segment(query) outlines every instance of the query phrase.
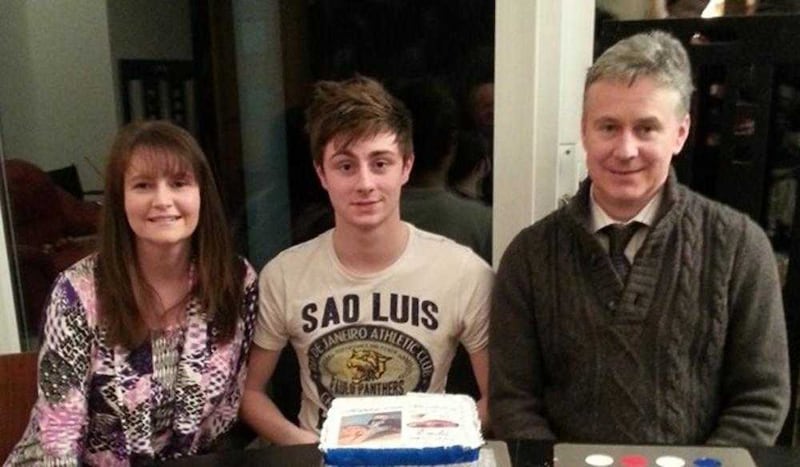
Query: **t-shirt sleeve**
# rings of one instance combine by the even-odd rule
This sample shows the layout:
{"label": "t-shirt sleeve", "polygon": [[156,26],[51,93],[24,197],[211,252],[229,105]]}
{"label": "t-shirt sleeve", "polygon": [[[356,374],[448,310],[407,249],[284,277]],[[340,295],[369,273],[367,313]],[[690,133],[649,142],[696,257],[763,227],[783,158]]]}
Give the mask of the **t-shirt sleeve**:
{"label": "t-shirt sleeve", "polygon": [[259,303],[253,342],[260,347],[267,350],[279,351],[286,345],[289,336],[288,332],[285,299],[286,292],[285,287],[286,282],[282,268],[277,258],[268,263],[259,274]]}
{"label": "t-shirt sleeve", "polygon": [[491,303],[491,295],[494,279],[494,273],[488,265],[474,254],[470,253],[465,259],[465,263],[462,269],[464,271],[461,283],[463,284],[460,295],[462,302],[459,308],[462,313],[462,327],[463,331],[459,339],[469,353],[475,352],[486,348],[488,344],[489,314]]}

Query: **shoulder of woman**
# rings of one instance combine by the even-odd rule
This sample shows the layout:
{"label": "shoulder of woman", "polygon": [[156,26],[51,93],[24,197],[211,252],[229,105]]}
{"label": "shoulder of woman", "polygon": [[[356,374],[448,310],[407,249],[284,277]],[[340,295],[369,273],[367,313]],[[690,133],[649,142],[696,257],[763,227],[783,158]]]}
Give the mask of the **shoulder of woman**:
{"label": "shoulder of woman", "polygon": [[237,256],[240,265],[244,270],[244,283],[247,284],[257,281],[257,274],[255,270],[249,261],[245,257],[241,256]]}

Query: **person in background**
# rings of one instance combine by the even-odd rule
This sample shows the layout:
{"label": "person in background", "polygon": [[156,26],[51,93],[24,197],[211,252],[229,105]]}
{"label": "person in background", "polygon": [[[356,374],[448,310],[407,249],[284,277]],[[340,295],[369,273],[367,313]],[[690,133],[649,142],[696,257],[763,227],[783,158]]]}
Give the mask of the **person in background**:
{"label": "person in background", "polygon": [[746,215],[696,194],[678,182],[669,162],[679,153],[689,133],[692,83],[689,59],[682,44],[666,32],[655,31],[624,38],[602,54],[587,72],[581,128],[588,175],[575,196],[564,206],[519,233],[506,250],[499,266],[493,299],[490,333],[490,411],[498,438],[530,438],[593,443],[769,445],[775,441],[789,407],[789,377],[786,332],[778,274],[773,252],[765,233]]}
{"label": "person in background", "polygon": [[454,77],[457,102],[460,108],[461,120],[460,129],[468,131],[475,131],[483,136],[487,144],[487,153],[489,160],[489,170],[482,186],[481,200],[491,206],[493,198],[493,189],[491,172],[494,158],[493,150],[494,122],[494,46],[481,46],[469,52],[460,72]]}
{"label": "person in background", "polygon": [[193,137],[186,131],[164,120],[129,124],[119,132],[112,146],[106,173],[99,251],[77,262],[57,277],[47,306],[43,340],[39,358],[39,397],[33,409],[28,427],[5,465],[128,465],[142,461],[163,460],[211,451],[236,420],[257,307],[256,274],[248,263],[234,254],[222,206],[209,165]]}
{"label": "person in background", "polygon": [[489,264],[491,260],[492,211],[490,207],[476,200],[464,199],[448,189],[447,176],[456,152],[457,138],[457,106],[448,89],[443,83],[432,79],[424,79],[410,82],[399,88],[395,94],[410,111],[413,122],[414,167],[407,184],[403,187],[400,206],[401,218],[421,229],[444,236],[470,248]]}
{"label": "person in background", "polygon": [[456,153],[448,173],[448,184],[454,192],[464,198],[482,201],[483,183],[491,173],[491,164],[487,142],[483,136],[475,131],[468,131],[460,130],[457,136]]}
{"label": "person in background", "polygon": [[[482,420],[487,420],[486,401],[488,366],[488,317],[493,271],[468,248],[443,237],[416,228],[400,219],[400,194],[413,166],[412,121],[406,108],[373,79],[358,77],[340,82],[317,82],[306,116],[314,167],[334,209],[335,227],[313,239],[284,251],[266,265],[259,276],[260,308],[240,415],[260,436],[278,444],[314,443],[333,398],[354,395],[397,395],[409,392],[444,392],[449,366],[459,342],[467,349],[481,395],[478,405]],[[281,350],[291,341],[299,360],[302,391],[299,426],[287,420],[264,390],[271,379]]]}

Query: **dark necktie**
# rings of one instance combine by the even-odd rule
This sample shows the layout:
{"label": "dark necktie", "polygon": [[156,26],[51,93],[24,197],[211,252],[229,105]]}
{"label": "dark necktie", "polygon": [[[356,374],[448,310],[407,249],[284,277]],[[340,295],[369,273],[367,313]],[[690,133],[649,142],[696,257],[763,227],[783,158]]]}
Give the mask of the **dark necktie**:
{"label": "dark necktie", "polygon": [[643,225],[638,222],[632,222],[626,225],[618,224],[609,225],[602,229],[609,239],[609,255],[613,266],[617,274],[623,283],[626,281],[631,265],[624,253],[626,247],[629,242],[638,229]]}

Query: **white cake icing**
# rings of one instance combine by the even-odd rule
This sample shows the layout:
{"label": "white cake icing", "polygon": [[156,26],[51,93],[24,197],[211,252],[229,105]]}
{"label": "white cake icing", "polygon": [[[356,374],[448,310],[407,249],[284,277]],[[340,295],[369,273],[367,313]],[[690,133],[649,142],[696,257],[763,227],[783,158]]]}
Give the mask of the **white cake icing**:
{"label": "white cake icing", "polygon": [[322,428],[320,442],[320,448],[328,465],[477,465],[478,450],[484,442],[480,432],[480,423],[474,400],[468,396],[442,394],[410,393],[404,396],[360,397],[341,397],[334,400]]}

